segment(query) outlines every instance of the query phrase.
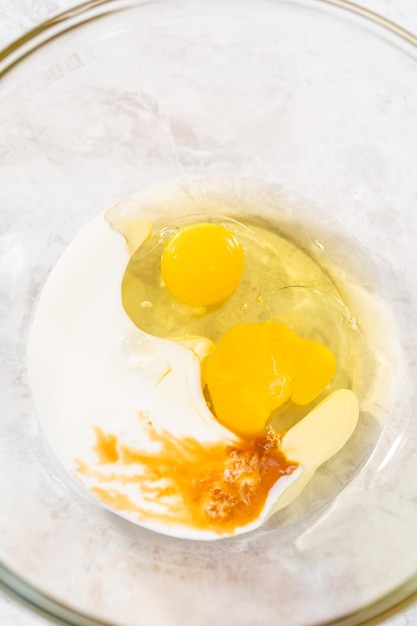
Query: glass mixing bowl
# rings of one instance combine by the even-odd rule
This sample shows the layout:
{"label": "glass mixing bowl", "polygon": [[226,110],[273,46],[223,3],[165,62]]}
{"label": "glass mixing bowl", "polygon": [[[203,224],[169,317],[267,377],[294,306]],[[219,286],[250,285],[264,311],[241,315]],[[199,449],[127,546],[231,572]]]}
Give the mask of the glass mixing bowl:
{"label": "glass mixing bowl", "polygon": [[[0,441],[0,578],[5,588],[45,614],[73,625],[159,626],[225,624],[229,626],[311,626],[361,623],[417,590],[417,424],[414,413],[417,402],[417,210],[417,42],[410,34],[348,2],[308,0],[147,0],[88,2],[37,28],[2,53],[1,132],[0,344],[1,348],[0,383],[2,403]],[[71,490],[50,463],[30,394],[25,364],[27,338],[38,295],[49,271],[73,236],[92,216],[132,192],[176,180],[185,193],[200,178],[212,194],[219,195],[225,180],[244,197],[247,192],[261,219],[268,208],[268,219],[298,221],[300,236],[311,242],[317,232],[340,265],[349,269],[371,305],[380,299],[389,306],[381,350],[372,361],[372,377],[388,372],[361,418],[361,425],[347,451],[321,469],[302,498],[254,533],[212,543],[184,541],[158,535],[113,516]],[[383,352],[392,334],[396,350]]]}

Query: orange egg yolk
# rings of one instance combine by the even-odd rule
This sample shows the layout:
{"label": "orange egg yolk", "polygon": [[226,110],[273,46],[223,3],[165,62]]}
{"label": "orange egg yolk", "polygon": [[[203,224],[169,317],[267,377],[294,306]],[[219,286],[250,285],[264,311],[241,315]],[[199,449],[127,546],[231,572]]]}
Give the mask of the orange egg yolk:
{"label": "orange egg yolk", "polygon": [[162,252],[161,261],[161,274],[167,289],[174,297],[186,304],[193,306],[209,306],[220,302],[232,294],[239,284],[244,268],[244,251],[234,234],[223,225],[211,223],[199,223],[184,227],[170,240]]}
{"label": "orange egg yolk", "polygon": [[315,399],[324,389],[333,377],[336,366],[335,357],[327,347],[315,341],[303,339],[287,327],[281,323],[268,321],[263,323],[241,324],[236,325],[223,336],[213,351],[204,361],[202,371],[203,387],[206,386],[212,408],[218,420],[231,430],[242,436],[253,436],[263,432],[270,413],[290,400],[299,405],[306,405]]}

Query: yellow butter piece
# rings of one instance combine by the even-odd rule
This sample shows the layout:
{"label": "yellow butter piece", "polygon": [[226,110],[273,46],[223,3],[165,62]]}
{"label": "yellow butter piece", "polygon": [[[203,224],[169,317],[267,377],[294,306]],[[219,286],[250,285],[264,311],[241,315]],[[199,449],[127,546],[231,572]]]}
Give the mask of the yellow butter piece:
{"label": "yellow butter piece", "polygon": [[341,389],[332,393],[319,404],[305,417],[288,431],[282,439],[280,448],[287,458],[299,463],[302,471],[298,478],[285,490],[271,510],[270,515],[287,506],[299,495],[313,476],[318,467],[328,460],[342,448],[351,436],[357,424],[359,413],[359,404],[355,393],[348,389]]}

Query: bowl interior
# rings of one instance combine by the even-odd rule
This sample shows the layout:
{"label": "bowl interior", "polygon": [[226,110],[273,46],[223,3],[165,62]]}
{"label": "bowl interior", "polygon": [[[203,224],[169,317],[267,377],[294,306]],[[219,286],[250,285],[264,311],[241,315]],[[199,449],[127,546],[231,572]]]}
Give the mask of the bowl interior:
{"label": "bowl interior", "polygon": [[[6,73],[0,102],[2,125],[1,245],[0,268],[2,435],[0,439],[1,472],[0,553],[5,573],[16,587],[26,580],[41,607],[51,598],[58,618],[67,606],[72,623],[149,624],[212,623],[311,626],[328,622],[360,623],[370,603],[392,600],[417,586],[415,555],[417,432],[414,416],[417,336],[413,319],[417,312],[417,230],[415,165],[417,158],[417,49],[377,24],[327,3],[229,0],[207,4],[176,0],[169,2],[111,2],[74,13],[39,35],[35,45]],[[364,378],[361,424],[347,451],[324,467],[298,502],[251,535],[209,544],[176,540],[134,527],[76,495],[59,476],[44,447],[28,384],[25,362],[27,336],[39,292],[50,270],[74,235],[89,219],[124,196],[169,184],[196,199],[224,198],[244,215],[252,212],[291,233],[307,246],[317,240],[333,265],[371,345],[370,378]]]}

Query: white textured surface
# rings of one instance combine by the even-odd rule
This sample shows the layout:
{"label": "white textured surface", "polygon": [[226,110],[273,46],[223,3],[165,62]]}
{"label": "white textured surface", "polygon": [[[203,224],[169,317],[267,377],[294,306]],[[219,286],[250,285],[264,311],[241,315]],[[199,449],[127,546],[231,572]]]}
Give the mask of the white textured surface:
{"label": "white textured surface", "polygon": [[[65,9],[75,4],[67,0],[0,0],[0,46],[2,47],[28,29],[57,12]],[[395,21],[411,31],[417,33],[417,9],[416,0],[362,0],[361,4]],[[29,612],[3,596],[0,600],[0,623],[6,626],[40,626],[48,622]],[[409,607],[398,614],[390,617],[382,622],[387,626],[414,626],[417,622],[417,608]],[[383,623],[376,619],[375,624]]]}

